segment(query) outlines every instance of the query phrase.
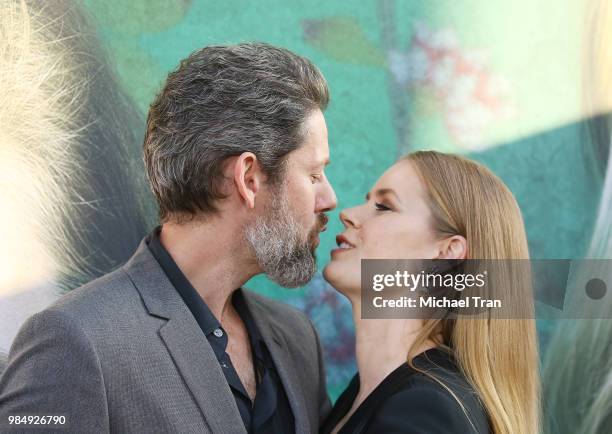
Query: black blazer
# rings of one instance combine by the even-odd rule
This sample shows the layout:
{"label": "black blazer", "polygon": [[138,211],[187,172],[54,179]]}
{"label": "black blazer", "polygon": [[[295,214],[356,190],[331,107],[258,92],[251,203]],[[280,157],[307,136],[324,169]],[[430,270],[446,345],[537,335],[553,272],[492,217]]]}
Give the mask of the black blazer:
{"label": "black blazer", "polygon": [[[467,416],[455,398],[440,384],[426,375],[414,370],[406,363],[397,368],[378,385],[351,416],[338,434],[438,434],[490,433],[490,428],[486,413],[476,393],[460,372],[451,355],[441,349],[435,348],[427,351],[417,356],[413,362],[415,366],[433,375],[445,384],[459,399],[467,412]],[[321,434],[329,434],[350,409],[357,395],[359,388],[359,374],[357,373],[339,398],[329,416],[321,427]]]}

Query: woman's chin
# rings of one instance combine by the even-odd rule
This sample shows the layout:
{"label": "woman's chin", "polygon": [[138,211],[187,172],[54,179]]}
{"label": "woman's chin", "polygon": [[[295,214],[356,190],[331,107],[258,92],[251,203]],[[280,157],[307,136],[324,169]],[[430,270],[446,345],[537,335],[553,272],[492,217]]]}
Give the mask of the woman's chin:
{"label": "woman's chin", "polygon": [[323,268],[322,275],[325,280],[331,285],[334,286],[334,274],[333,270],[334,266],[333,266],[332,262],[330,262]]}
{"label": "woman's chin", "polygon": [[355,292],[353,288],[354,286],[360,287],[360,281],[352,282],[348,280],[355,279],[355,276],[360,276],[360,270],[348,270],[332,260],[332,261],[325,266],[322,273],[324,279],[337,291],[347,296],[351,293]]}

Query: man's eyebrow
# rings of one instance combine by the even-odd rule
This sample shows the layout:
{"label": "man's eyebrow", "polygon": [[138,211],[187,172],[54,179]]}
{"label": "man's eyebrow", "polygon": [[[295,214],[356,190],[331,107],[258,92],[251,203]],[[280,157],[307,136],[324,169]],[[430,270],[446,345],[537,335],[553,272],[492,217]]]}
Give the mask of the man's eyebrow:
{"label": "man's eyebrow", "polygon": [[330,159],[328,158],[323,159],[325,160],[313,160],[312,163],[312,167],[321,167],[321,166],[325,167],[330,163]]}
{"label": "man's eyebrow", "polygon": [[[382,196],[388,194],[394,195],[396,199],[401,202],[398,195],[397,194],[393,189],[389,188],[383,188],[375,191],[374,194],[377,196]],[[369,201],[371,195],[369,191],[366,195],[366,201]]]}

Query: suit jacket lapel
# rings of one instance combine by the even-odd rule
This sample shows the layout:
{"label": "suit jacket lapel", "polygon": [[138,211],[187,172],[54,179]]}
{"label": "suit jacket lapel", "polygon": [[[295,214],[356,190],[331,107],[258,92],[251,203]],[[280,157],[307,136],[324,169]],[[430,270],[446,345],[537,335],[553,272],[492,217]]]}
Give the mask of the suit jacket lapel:
{"label": "suit jacket lapel", "polygon": [[184,380],[201,410],[208,424],[214,433],[233,434],[245,434],[246,431],[231,391],[212,348],[202,333],[200,328],[185,304],[143,241],[134,255],[124,267],[140,294],[146,307],[151,315],[167,319],[167,323],[158,331]]}
{"label": "suit jacket lapel", "polygon": [[256,302],[249,296],[248,291],[244,291],[245,296],[249,309],[265,343],[269,350],[278,373],[283,385],[293,413],[295,421],[295,434],[310,434],[311,430],[305,401],[300,389],[300,384],[296,369],[297,367],[295,362],[288,351],[288,346],[282,334],[268,319],[266,314],[262,312]]}

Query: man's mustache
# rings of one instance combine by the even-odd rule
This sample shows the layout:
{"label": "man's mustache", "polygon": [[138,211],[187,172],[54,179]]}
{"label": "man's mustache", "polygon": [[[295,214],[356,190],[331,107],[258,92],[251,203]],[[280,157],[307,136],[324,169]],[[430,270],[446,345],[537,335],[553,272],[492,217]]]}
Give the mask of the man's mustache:
{"label": "man's mustache", "polygon": [[322,213],[320,213],[317,218],[317,231],[320,232],[327,224],[329,220],[329,218],[326,214]]}
{"label": "man's mustache", "polygon": [[317,217],[316,222],[309,234],[309,243],[315,242],[312,240],[315,240],[317,236],[327,224],[329,220],[328,216],[323,213],[321,213],[317,215]]}

